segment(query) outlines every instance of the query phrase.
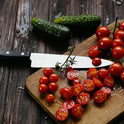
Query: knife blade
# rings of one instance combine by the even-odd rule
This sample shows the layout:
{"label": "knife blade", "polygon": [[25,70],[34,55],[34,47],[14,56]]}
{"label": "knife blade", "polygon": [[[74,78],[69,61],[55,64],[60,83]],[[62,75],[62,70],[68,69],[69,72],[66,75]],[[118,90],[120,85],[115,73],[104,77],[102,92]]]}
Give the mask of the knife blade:
{"label": "knife blade", "polygon": [[[67,59],[68,55],[53,54],[41,53],[37,53],[25,52],[9,51],[8,50],[6,51],[0,50],[0,59],[18,60],[25,60],[23,61],[30,60],[31,62],[31,67],[34,68],[41,68],[48,67],[55,68],[55,65],[57,62],[63,64],[66,59]],[[92,65],[92,59],[90,57],[80,56],[75,56],[71,55],[72,58],[75,57],[75,62],[76,60],[75,64],[72,65],[73,68],[82,69],[86,69],[94,67],[96,68],[110,66],[113,62],[109,60],[103,59],[101,59],[102,63],[99,67],[98,65],[97,67]]]}

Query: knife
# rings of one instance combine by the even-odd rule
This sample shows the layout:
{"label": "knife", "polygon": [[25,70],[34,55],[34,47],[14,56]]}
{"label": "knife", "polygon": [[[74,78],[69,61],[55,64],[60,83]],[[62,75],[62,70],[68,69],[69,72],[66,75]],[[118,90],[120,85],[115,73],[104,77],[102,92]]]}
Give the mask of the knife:
{"label": "knife", "polygon": [[[18,61],[23,60],[25,61],[30,60],[31,62],[31,67],[34,68],[41,68],[48,67],[55,68],[55,65],[58,61],[58,63],[62,63],[63,64],[66,59],[67,59],[68,55],[50,54],[42,53],[38,53],[24,52],[10,51],[0,50],[0,59],[15,60],[20,60]],[[100,66],[96,66],[98,67],[92,65],[92,59],[89,58],[91,57],[79,56],[75,56],[71,55],[72,58],[75,57],[75,62],[76,60],[75,64],[72,65],[73,68],[82,69],[86,69],[94,67],[96,68],[110,66],[113,62],[109,60],[103,59],[101,59],[102,62]]]}

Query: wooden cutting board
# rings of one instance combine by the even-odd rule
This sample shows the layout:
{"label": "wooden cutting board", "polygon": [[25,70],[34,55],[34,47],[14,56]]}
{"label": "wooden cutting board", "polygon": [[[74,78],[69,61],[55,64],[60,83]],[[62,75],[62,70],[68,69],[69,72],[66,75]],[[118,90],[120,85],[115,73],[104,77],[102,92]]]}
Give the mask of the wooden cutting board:
{"label": "wooden cutting board", "polygon": [[[58,121],[55,117],[55,115],[56,111],[60,108],[62,103],[62,98],[61,100],[59,92],[62,87],[71,87],[69,84],[68,80],[63,76],[59,78],[59,81],[57,82],[58,86],[59,86],[57,91],[55,93],[55,99],[54,103],[51,104],[47,103],[46,98],[46,93],[45,95],[41,95],[38,90],[39,83],[39,79],[43,74],[43,69],[41,69],[34,73],[26,79],[26,87],[29,94],[35,99],[37,103],[39,103],[44,110],[59,124],[61,123],[68,124],[104,124],[109,122],[115,118],[119,115],[123,113],[124,113],[124,87],[117,85],[115,87],[113,92],[112,90],[112,93],[104,103],[100,105],[96,105],[93,101],[92,98],[86,107],[83,115],[81,119],[79,120],[74,120],[73,117],[69,116],[67,120],[63,122]],[[97,44],[97,40],[95,35],[92,36],[78,45],[76,47],[74,51],[73,50],[73,55],[82,55],[87,56],[88,54],[89,47],[93,44]],[[79,71],[80,75],[80,79],[82,80],[86,79],[86,71]],[[112,30],[114,26],[114,22],[107,27],[111,30]],[[119,20],[119,22],[120,22],[124,20]],[[66,52],[65,54],[67,54]]]}

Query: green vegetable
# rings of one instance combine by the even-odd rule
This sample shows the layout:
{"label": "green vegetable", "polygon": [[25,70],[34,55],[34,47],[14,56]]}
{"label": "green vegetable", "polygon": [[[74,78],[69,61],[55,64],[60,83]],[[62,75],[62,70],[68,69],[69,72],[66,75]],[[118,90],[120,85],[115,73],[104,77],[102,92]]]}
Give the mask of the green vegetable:
{"label": "green vegetable", "polygon": [[69,28],[62,25],[56,24],[53,23],[48,21],[41,18],[32,18],[31,23],[33,27],[34,30],[39,34],[44,36],[45,38],[56,41],[66,41],[70,39],[70,30]]}
{"label": "green vegetable", "polygon": [[85,15],[76,15],[72,16],[74,15],[68,16],[61,16],[63,17],[56,18],[54,22],[57,24],[65,25],[66,26],[73,30],[73,29],[76,30],[74,29],[85,31],[89,31],[96,30],[98,26],[99,26],[101,22],[101,18],[97,15],[93,15],[87,14]]}

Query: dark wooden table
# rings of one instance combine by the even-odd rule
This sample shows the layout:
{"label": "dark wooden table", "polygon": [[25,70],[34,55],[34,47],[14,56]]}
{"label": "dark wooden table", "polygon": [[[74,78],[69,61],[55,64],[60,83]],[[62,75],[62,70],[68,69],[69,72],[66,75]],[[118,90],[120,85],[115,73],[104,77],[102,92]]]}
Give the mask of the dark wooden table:
{"label": "dark wooden table", "polygon": [[[32,17],[41,17],[52,22],[53,22],[55,18],[63,15],[88,14],[96,14],[101,16],[102,20],[101,25],[107,25],[113,22],[118,15],[119,19],[124,19],[124,7],[123,0],[66,0],[0,0],[0,49],[8,50],[23,51],[39,52],[48,53],[62,53],[66,52],[66,48],[71,45],[77,45],[85,39],[90,37],[82,34],[82,37],[76,37],[72,38],[67,46],[63,48],[60,46],[54,46],[48,42],[40,39],[33,35],[30,30],[31,28],[31,24],[30,22]],[[8,63],[0,61],[0,124],[53,124],[55,123],[48,115],[29,95],[26,91],[25,86],[25,81],[28,76],[37,70],[32,69],[26,63],[20,64],[22,63]],[[124,123],[124,115],[114,122],[117,124],[120,124]]]}

